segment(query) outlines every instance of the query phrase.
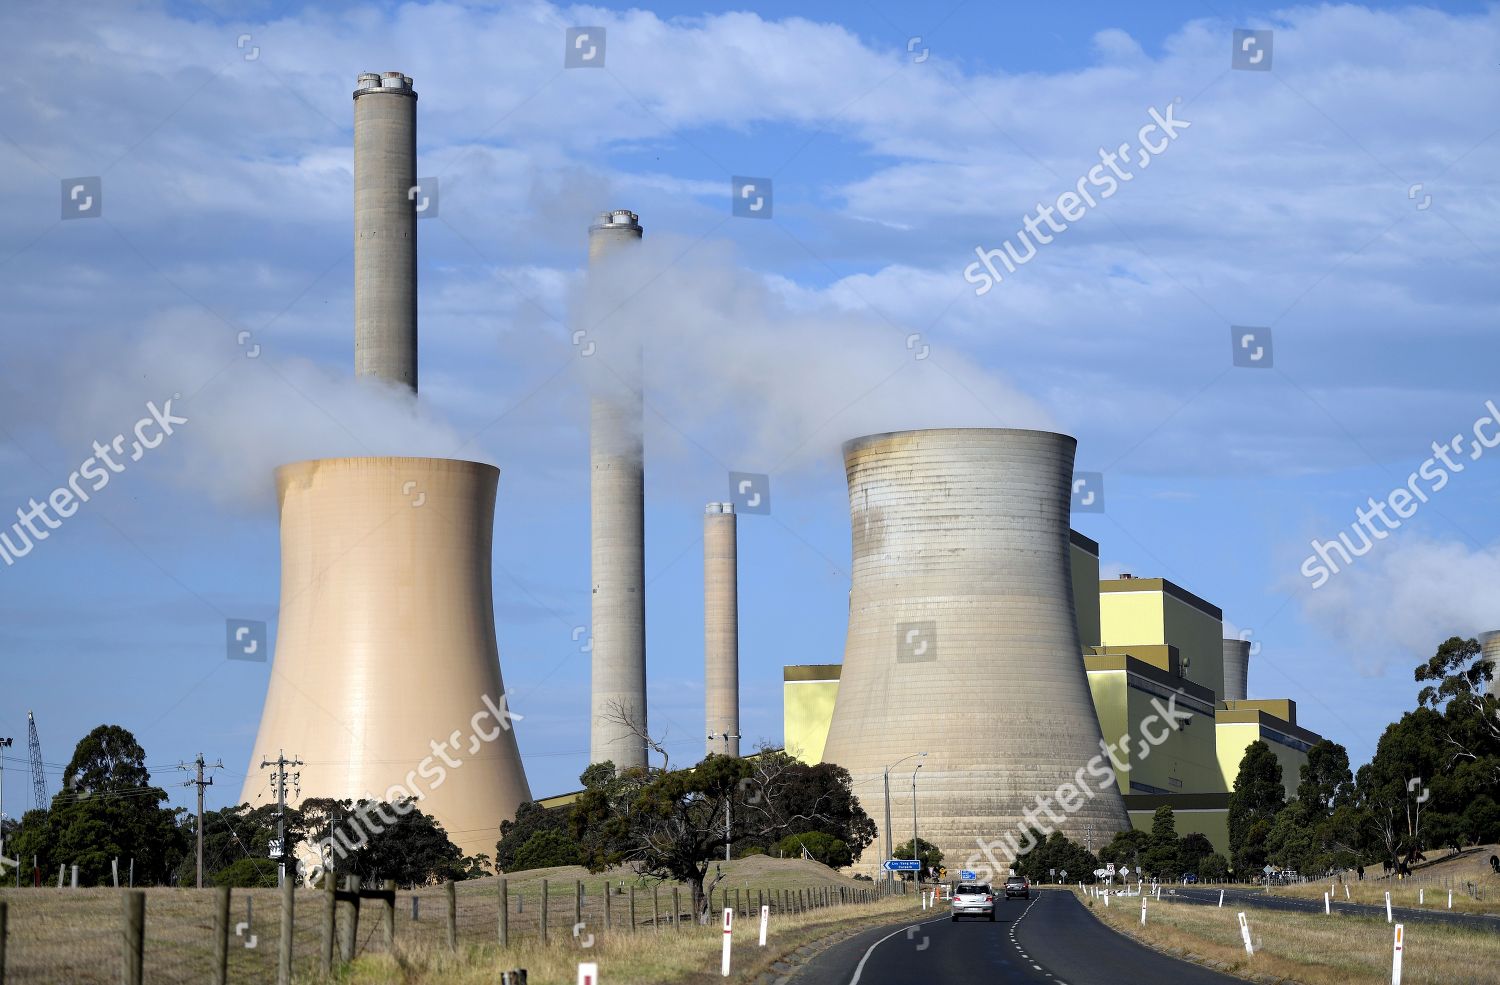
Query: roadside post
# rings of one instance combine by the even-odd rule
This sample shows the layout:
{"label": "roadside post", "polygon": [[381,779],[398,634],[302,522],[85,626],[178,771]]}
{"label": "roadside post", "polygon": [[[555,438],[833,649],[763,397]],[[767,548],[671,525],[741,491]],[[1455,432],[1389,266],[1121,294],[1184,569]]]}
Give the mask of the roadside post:
{"label": "roadside post", "polygon": [[1394,942],[1392,972],[1391,985],[1401,985],[1404,938],[1404,930],[1403,925],[1394,925]]}
{"label": "roadside post", "polygon": [[723,937],[721,971],[721,977],[729,977],[731,966],[732,931],[734,912],[733,908],[725,908],[723,912]]}
{"label": "roadside post", "polygon": [[1238,912],[1238,919],[1242,938],[1247,955],[1253,956],[1254,952],[1247,920],[1245,912]]}
{"label": "roadside post", "polygon": [[763,947],[766,946],[769,914],[770,909],[769,905],[762,905],[760,909],[760,923],[759,946]]}

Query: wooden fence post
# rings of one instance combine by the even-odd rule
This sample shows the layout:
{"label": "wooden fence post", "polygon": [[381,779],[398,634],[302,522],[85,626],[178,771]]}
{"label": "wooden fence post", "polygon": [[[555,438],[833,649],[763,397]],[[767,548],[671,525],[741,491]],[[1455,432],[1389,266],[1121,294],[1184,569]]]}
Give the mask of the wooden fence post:
{"label": "wooden fence post", "polygon": [[548,943],[549,887],[548,880],[543,878],[541,886],[541,907],[539,915],[542,940],[544,944]]}
{"label": "wooden fence post", "polygon": [[356,876],[346,877],[345,888],[346,898],[344,913],[345,917],[340,936],[340,959],[342,963],[347,964],[353,961],[356,953],[358,942],[359,897],[360,879]]}
{"label": "wooden fence post", "polygon": [[604,884],[604,923],[606,931],[612,929],[612,912],[611,889],[610,883],[607,880]]}
{"label": "wooden fence post", "polygon": [[215,892],[213,919],[213,953],[212,980],[215,985],[227,985],[227,970],[229,943],[229,917],[231,901],[231,891],[229,887],[216,887]]}
{"label": "wooden fence post", "polygon": [[634,934],[636,930],[636,913],[635,886],[631,885],[629,893],[629,909],[630,933]]}
{"label": "wooden fence post", "polygon": [[278,942],[278,985],[291,985],[293,949],[295,929],[294,915],[295,897],[295,879],[288,878],[283,880],[281,888],[281,907],[280,934]]}
{"label": "wooden fence post", "polygon": [[509,944],[508,923],[508,880],[502,876],[499,880],[499,905],[498,930],[499,944],[501,948],[508,948]]}
{"label": "wooden fence post", "polygon": [[653,884],[653,891],[652,899],[653,907],[653,929],[655,933],[660,933],[659,904],[659,884]]}
{"label": "wooden fence post", "polygon": [[673,913],[672,917],[674,929],[680,931],[681,929],[681,921],[680,888],[674,885],[673,890]]}
{"label": "wooden fence post", "polygon": [[123,910],[122,933],[122,985],[143,985],[144,932],[145,928],[145,895],[143,891],[128,891],[122,896]]}
{"label": "wooden fence post", "polygon": [[5,976],[7,925],[7,916],[8,904],[4,901],[0,901],[0,985],[4,985]]}
{"label": "wooden fence post", "polygon": [[382,887],[383,891],[388,894],[382,901],[383,936],[388,952],[394,951],[396,911],[396,880],[385,880]]}
{"label": "wooden fence post", "polygon": [[457,951],[457,945],[456,884],[451,880],[447,880],[445,884],[447,939],[449,951]]}
{"label": "wooden fence post", "polygon": [[325,976],[332,973],[335,943],[337,893],[336,884],[336,876],[332,870],[325,870],[323,877],[324,883],[324,902],[322,920],[322,933],[320,961],[320,969]]}
{"label": "wooden fence post", "polygon": [[575,880],[575,898],[574,919],[573,923],[575,930],[582,919],[583,897],[583,885],[582,880]]}

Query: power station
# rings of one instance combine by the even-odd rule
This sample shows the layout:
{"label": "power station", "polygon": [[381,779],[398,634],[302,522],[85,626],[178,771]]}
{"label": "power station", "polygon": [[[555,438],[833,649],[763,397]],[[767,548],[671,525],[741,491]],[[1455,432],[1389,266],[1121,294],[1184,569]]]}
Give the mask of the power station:
{"label": "power station", "polygon": [[[785,748],[806,761],[843,765],[889,850],[898,819],[920,812],[923,836],[955,861],[1037,819],[1038,808],[1071,786],[1080,797],[1052,827],[1094,850],[1165,803],[1177,809],[1179,831],[1203,831],[1223,850],[1228,792],[1245,745],[1260,739],[1273,745],[1290,792],[1316,735],[1298,726],[1292,701],[1248,699],[1249,642],[1225,638],[1220,609],[1164,578],[1100,578],[1099,545],[1070,528],[1075,438],[1043,430],[945,428],[854,437],[843,445],[852,541],[852,575],[843,663],[788,665],[784,670]],[[282,558],[280,624],[271,678],[243,799],[253,803],[268,797],[260,760],[300,758],[300,796],[390,800],[416,796],[466,854],[491,853],[502,822],[531,797],[500,672],[490,566],[499,469],[478,462],[396,456],[325,459],[287,464],[276,471]],[[592,622],[589,757],[622,770],[648,767],[642,340],[599,326],[589,391],[590,587]],[[409,75],[360,74],[354,98],[354,362],[356,375],[414,396],[418,389],[416,90]],[[709,502],[703,513],[704,717],[706,754],[741,755],[738,518],[730,503]],[[588,227],[589,283],[600,292],[615,279],[643,234],[637,213],[614,209]],[[1101,752],[1138,734],[1164,700],[1181,711],[1153,756],[1125,741],[1106,779],[1082,788]],[[1500,661],[1500,632],[1484,636],[1485,659]],[[880,862],[875,848],[859,864],[870,871]],[[914,771],[909,784],[889,780],[901,768]]]}

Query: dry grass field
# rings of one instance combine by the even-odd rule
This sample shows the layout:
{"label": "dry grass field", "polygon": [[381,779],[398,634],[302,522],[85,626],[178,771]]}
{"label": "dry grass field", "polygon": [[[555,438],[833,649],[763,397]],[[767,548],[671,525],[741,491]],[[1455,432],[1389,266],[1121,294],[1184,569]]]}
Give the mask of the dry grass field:
{"label": "dry grass field", "polygon": [[[1348,882],[1350,902],[1384,906],[1384,892],[1391,892],[1393,906],[1448,909],[1448,893],[1452,891],[1452,910],[1473,913],[1500,913],[1500,875],[1491,870],[1488,860],[1492,854],[1500,854],[1500,846],[1486,845],[1452,858],[1439,858],[1415,870],[1406,879],[1378,878],[1367,870],[1365,879]],[[1331,884],[1314,882],[1272,889],[1275,894],[1320,900]],[[1344,886],[1335,882],[1335,898],[1344,899]]]}
{"label": "dry grass field", "polygon": [[[558,962],[577,961],[575,953],[591,934],[598,954],[661,951],[656,933],[671,934],[672,884],[643,879],[623,871],[591,875],[579,867],[536,870],[507,877],[509,930],[513,949],[541,959],[555,949]],[[0,890],[10,912],[5,985],[66,982],[72,985],[105,985],[119,981],[122,911],[121,892],[109,889],[70,890],[42,889]],[[213,891],[153,889],[146,891],[146,980],[153,983],[200,983],[209,980],[212,960]],[[872,884],[848,879],[815,862],[755,857],[723,864],[725,877],[714,897],[721,907],[724,889],[748,911],[764,896],[780,923],[793,920],[834,921],[917,906],[915,895],[866,906],[822,910],[795,917],[781,915],[782,901],[801,890],[807,897],[820,890],[869,890]],[[274,982],[279,939],[280,895],[276,889],[233,891],[231,925],[248,924],[230,943],[231,982]],[[415,968],[448,963],[445,891],[441,886],[397,892],[396,937],[400,959]],[[489,878],[457,884],[456,917],[460,950],[482,967],[498,967],[484,949],[498,941],[499,879]],[[295,897],[294,958],[299,978],[312,977],[318,967],[323,900],[320,890],[298,890]],[[380,957],[361,981],[408,980],[404,972],[386,980],[377,976],[397,969],[386,957],[377,903],[365,902],[359,921],[357,956]],[[679,886],[684,944],[698,934],[715,937],[702,946],[718,946],[719,926],[701,928],[691,923],[689,891]],[[540,946],[542,887],[547,885],[548,946]],[[575,885],[585,887],[580,920],[575,920]],[[631,941],[630,904],[633,890],[635,905],[635,941]],[[611,890],[607,927],[604,897],[606,881]]]}
{"label": "dry grass field", "polygon": [[[1169,897],[1148,900],[1147,926],[1140,927],[1140,901],[1134,898],[1116,899],[1108,908],[1080,891],[1079,896],[1103,922],[1156,948],[1179,956],[1192,955],[1196,960],[1244,977],[1267,975],[1309,985],[1343,985],[1390,982],[1394,931],[1383,919],[1245,909],[1256,954],[1246,955],[1235,909],[1172,902]],[[1442,927],[1427,922],[1405,924],[1403,983],[1407,985],[1491,985],[1500,981],[1500,933]]]}

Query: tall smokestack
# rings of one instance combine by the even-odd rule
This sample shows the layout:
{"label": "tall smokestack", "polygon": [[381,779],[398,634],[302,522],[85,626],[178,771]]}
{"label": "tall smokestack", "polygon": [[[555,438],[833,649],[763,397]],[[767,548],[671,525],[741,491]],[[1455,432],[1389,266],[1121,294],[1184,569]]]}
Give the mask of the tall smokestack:
{"label": "tall smokestack", "polygon": [[361,74],[354,92],[355,342],[355,368],[357,377],[371,376],[418,390],[417,320],[417,212],[412,193],[416,186],[416,94],[410,77],[398,72]]}
{"label": "tall smokestack", "polygon": [[1224,700],[1246,700],[1248,696],[1248,667],[1250,659],[1250,642],[1246,640],[1225,638],[1222,643],[1224,690]]}
{"label": "tall smokestack", "polygon": [[[1102,735],[1082,660],[1071,585],[1069,507],[1076,441],[1062,434],[1026,430],[942,429],[875,434],[844,443],[852,532],[851,605],[843,669],[823,759],[849,770],[857,789],[881,796],[883,777],[889,776],[891,830],[881,823],[887,852],[904,837],[899,819],[912,815],[908,778],[887,773],[897,763],[909,774],[920,763],[921,837],[939,847],[950,867],[987,868],[993,878],[1004,878],[1007,857],[1019,853],[1018,824],[1035,826],[1038,807],[1070,785],[1079,802],[1056,825],[1066,836],[1082,843],[1090,827],[1101,845],[1131,824],[1115,779],[1087,769],[1099,765]],[[934,709],[960,706],[956,722],[934,724]],[[1007,849],[997,839],[1012,832]]]}
{"label": "tall smokestack", "polygon": [[[613,345],[603,344],[595,357],[604,363],[600,386],[590,402],[590,457],[592,624],[593,632],[590,763],[612,761],[618,770],[647,766],[647,712],[644,585],[644,495],[640,345],[635,339],[621,339]],[[626,209],[604,213],[590,229],[589,258],[595,272],[608,268],[611,257],[636,244],[643,234],[636,214]]]}
{"label": "tall smokestack", "polygon": [[707,732],[707,753],[740,756],[738,647],[737,562],[737,520],[732,503],[707,503],[704,520],[705,709]]}
{"label": "tall smokestack", "polygon": [[1491,631],[1481,635],[1480,641],[1482,645],[1482,658],[1490,667],[1492,676],[1487,686],[1487,693],[1500,699],[1500,631]]}

